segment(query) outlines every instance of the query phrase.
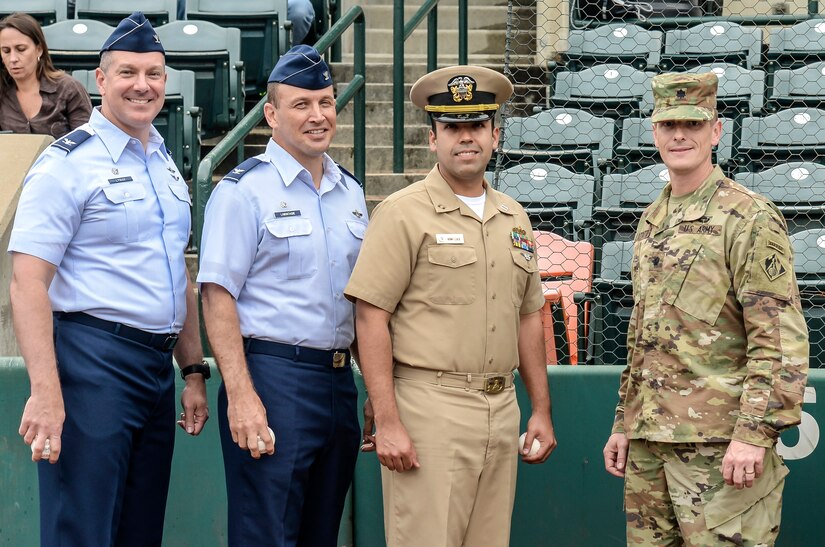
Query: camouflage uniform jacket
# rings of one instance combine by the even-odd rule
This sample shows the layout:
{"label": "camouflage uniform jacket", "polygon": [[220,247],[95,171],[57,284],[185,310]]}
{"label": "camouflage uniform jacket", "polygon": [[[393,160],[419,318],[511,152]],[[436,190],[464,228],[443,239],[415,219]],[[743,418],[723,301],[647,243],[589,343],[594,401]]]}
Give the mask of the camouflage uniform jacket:
{"label": "camouflage uniform jacket", "polygon": [[732,439],[759,446],[772,447],[781,430],[799,423],[808,366],[808,337],[793,268],[793,254],[784,219],[771,202],[729,179],[716,167],[706,181],[668,215],[670,184],[642,215],[635,239],[632,269],[634,304],[628,335],[628,364],[622,375],[613,432],[625,432],[628,438],[664,442],[724,442]]}

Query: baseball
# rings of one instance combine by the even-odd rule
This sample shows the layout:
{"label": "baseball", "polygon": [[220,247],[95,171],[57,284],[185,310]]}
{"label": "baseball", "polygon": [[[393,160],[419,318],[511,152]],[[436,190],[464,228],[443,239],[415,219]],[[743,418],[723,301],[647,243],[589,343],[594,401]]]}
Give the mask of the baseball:
{"label": "baseball", "polygon": [[[50,457],[50,443],[49,439],[46,439],[45,443],[44,448],[41,454],[41,458],[45,459]],[[32,452],[33,454],[35,449],[34,445],[34,441],[30,446]]]}
{"label": "baseball", "polygon": [[[264,440],[259,436],[258,437],[258,450],[263,453],[266,449],[266,445]],[[275,435],[272,429],[268,427],[268,431],[271,439],[275,442]]]}
{"label": "baseball", "polygon": [[[532,456],[538,453],[541,447],[540,441],[536,438],[534,438],[532,444],[530,451],[528,456]],[[526,437],[526,433],[522,433],[519,439],[518,450],[521,455],[522,453]]]}

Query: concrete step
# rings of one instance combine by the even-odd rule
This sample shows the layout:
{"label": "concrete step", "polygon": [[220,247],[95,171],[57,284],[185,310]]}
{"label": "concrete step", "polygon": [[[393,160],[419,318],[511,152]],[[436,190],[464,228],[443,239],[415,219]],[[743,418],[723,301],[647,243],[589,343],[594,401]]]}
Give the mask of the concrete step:
{"label": "concrete step", "polygon": [[[366,103],[366,110],[365,114],[368,127],[374,124],[391,124],[393,119],[393,105],[391,101],[372,101]],[[429,125],[429,119],[426,112],[413,105],[406,97],[404,107],[405,125]],[[337,118],[338,124],[353,125],[354,107],[351,102],[339,113]]]}
{"label": "concrete step", "polygon": [[[487,55],[504,56],[506,44],[506,31],[502,30],[468,30],[468,56]],[[366,32],[367,52],[367,58],[374,58],[381,55],[393,55],[393,30],[389,28],[368,28]],[[439,58],[457,58],[458,50],[458,30],[454,27],[451,29],[439,30],[437,39]],[[413,32],[404,45],[405,60],[408,56],[426,56],[427,50],[427,30],[419,28]],[[535,32],[529,34],[522,33],[519,40],[510,42],[510,52],[521,55],[530,55],[535,53],[536,49]],[[345,54],[353,51],[352,41],[355,37],[350,33],[346,33],[342,40],[342,50]]]}
{"label": "concrete step", "polygon": [[[367,146],[380,145],[393,142],[393,129],[392,125],[382,125],[368,124],[366,135],[366,142]],[[405,125],[404,130],[404,144],[421,145],[427,142],[429,126],[423,124]],[[337,126],[337,131],[334,142],[340,144],[352,144],[354,135],[354,126],[351,124],[339,124]]]}
{"label": "concrete step", "polygon": [[[391,144],[379,145],[369,146],[366,152],[366,170],[367,174],[378,173],[387,173],[393,171],[393,148]],[[421,146],[409,145],[404,148],[405,172],[419,172],[430,169],[436,160],[435,156],[423,142]],[[345,166],[352,166],[354,149],[352,145],[333,143],[330,151],[330,155]]]}
{"label": "concrete step", "polygon": [[425,170],[418,170],[414,172],[410,170],[403,174],[398,174],[389,172],[385,173],[373,173],[367,175],[366,186],[366,193],[370,196],[387,196],[397,191],[402,189],[415,182],[424,178],[430,169]]}
{"label": "concrete step", "polygon": [[[506,30],[508,11],[508,7],[506,2],[495,5],[483,5],[475,0],[468,7],[468,29]],[[362,5],[369,29],[382,28],[393,28],[394,20],[394,6],[390,4],[384,5],[371,3]],[[458,13],[457,4],[444,6],[442,1],[437,13],[438,30],[458,29]],[[536,21],[536,12],[535,5],[530,6],[515,6],[513,10],[513,21],[518,23],[523,30],[535,29]],[[410,21],[419,8],[417,5],[404,5],[405,21]],[[428,24],[426,19],[420,23],[419,28],[426,29]]]}

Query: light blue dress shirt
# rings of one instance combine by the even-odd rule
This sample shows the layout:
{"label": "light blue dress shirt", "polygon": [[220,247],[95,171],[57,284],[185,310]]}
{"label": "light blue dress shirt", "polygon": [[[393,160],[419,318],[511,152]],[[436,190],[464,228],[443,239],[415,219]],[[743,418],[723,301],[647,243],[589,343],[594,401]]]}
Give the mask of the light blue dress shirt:
{"label": "light blue dress shirt", "polygon": [[222,180],[214,191],[207,205],[203,235],[198,283],[218,283],[236,298],[242,336],[325,350],[348,348],[354,338],[354,309],[343,293],[358,255],[367,223],[367,211],[363,191],[355,180],[343,174],[331,158],[325,155],[324,174],[319,190],[315,188],[309,172],[271,138],[265,153],[256,157],[263,162],[239,176],[239,181]]}
{"label": "light blue dress shirt", "polygon": [[186,274],[184,256],[190,230],[190,200],[188,188],[167,151],[160,134],[152,127],[146,152],[140,141],[129,136],[94,109],[89,122],[79,128],[93,135],[69,152],[53,144],[41,154],[25,179],[8,251],[33,255],[58,267],[49,291],[53,311],[84,312],[101,319],[118,322],[153,333],[179,332],[186,315]]}

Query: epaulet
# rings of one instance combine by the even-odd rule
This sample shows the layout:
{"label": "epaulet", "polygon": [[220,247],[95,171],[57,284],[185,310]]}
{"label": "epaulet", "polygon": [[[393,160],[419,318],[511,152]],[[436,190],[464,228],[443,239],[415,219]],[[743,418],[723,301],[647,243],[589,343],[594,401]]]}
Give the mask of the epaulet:
{"label": "epaulet", "polygon": [[336,164],[340,171],[348,176],[357,182],[362,189],[364,188],[362,181],[361,181],[350,172],[342,166],[340,164],[336,163]]}
{"label": "epaulet", "polygon": [[224,176],[222,180],[238,183],[245,174],[263,161],[263,160],[253,157],[247,159]]}
{"label": "epaulet", "polygon": [[77,147],[92,136],[92,134],[82,129],[77,129],[62,137],[51,144],[51,146],[58,148],[66,152],[67,154],[72,152]]}

